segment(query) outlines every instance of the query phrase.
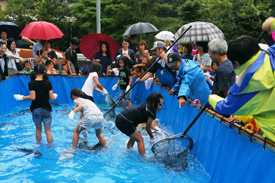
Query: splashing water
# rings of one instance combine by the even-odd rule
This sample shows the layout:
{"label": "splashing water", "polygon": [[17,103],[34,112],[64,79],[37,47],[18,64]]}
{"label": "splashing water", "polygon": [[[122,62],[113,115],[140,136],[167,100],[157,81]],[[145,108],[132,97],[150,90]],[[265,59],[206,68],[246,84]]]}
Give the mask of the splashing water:
{"label": "splashing water", "polygon": [[[143,159],[138,153],[136,145],[131,149],[126,149],[126,143],[129,138],[116,129],[113,121],[106,121],[102,130],[103,135],[106,139],[108,147],[100,150],[88,151],[84,149],[77,148],[73,157],[63,161],[59,160],[61,154],[72,145],[73,129],[78,125],[77,120],[73,121],[68,119],[68,113],[75,106],[66,104],[54,105],[52,115],[53,120],[52,127],[52,131],[54,140],[52,148],[47,146],[45,134],[43,129],[41,143],[36,143],[35,138],[35,126],[32,120],[32,115],[28,111],[30,102],[24,101],[14,108],[6,114],[0,116],[1,122],[7,122],[0,126],[0,180],[7,182],[39,182],[43,181],[60,182],[143,182],[209,182],[209,177],[200,164],[195,158],[188,154],[188,166],[186,171],[179,172],[168,169],[163,166],[156,161],[151,161],[154,159],[154,155],[151,151],[152,144],[148,142],[149,137],[144,135],[144,140],[146,148],[147,159]],[[91,146],[97,144],[97,140],[94,129],[89,129],[88,145]],[[42,153],[42,156],[37,156],[33,153],[26,153],[14,147],[30,149]],[[13,116],[7,116],[11,114],[18,113],[23,110],[27,112]],[[117,115],[121,110],[118,106],[116,110]]]}

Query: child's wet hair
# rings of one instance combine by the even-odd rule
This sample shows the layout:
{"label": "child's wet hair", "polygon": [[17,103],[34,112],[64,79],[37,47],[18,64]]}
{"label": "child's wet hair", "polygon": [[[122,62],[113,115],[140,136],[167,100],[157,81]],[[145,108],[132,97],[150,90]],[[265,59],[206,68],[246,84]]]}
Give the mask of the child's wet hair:
{"label": "child's wet hair", "polygon": [[35,80],[37,74],[38,75],[43,75],[43,79],[44,81],[48,80],[48,75],[46,73],[46,66],[44,64],[40,63],[38,65],[37,63],[34,67],[34,72],[32,72],[30,76],[31,80]]}
{"label": "child's wet hair", "polygon": [[72,96],[80,97],[86,99],[89,97],[85,94],[87,93],[85,93],[81,90],[78,88],[73,88],[71,91],[71,95],[70,95],[72,100],[73,100]]}
{"label": "child's wet hair", "polygon": [[36,75],[43,74],[46,72],[46,66],[44,64],[38,63],[40,64],[36,64],[34,67],[34,71]]}
{"label": "child's wet hair", "polygon": [[153,93],[152,93],[147,97],[146,102],[148,107],[155,110],[155,112],[156,112],[158,108],[158,104],[160,103],[160,99],[163,99],[163,96],[159,93],[155,92]]}

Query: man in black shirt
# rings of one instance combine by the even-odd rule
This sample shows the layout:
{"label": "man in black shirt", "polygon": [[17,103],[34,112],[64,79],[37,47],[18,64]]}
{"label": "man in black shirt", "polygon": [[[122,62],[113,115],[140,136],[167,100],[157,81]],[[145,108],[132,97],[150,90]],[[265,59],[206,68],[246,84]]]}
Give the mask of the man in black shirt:
{"label": "man in black shirt", "polygon": [[70,75],[78,75],[79,73],[79,67],[77,63],[77,54],[76,49],[78,48],[79,40],[78,38],[72,38],[70,42],[70,47],[66,50],[65,54],[67,66],[69,76]]}

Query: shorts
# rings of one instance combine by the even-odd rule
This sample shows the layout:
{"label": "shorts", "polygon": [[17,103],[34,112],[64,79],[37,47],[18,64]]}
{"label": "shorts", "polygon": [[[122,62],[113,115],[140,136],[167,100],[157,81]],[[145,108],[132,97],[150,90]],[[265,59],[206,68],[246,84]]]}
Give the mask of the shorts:
{"label": "shorts", "polygon": [[50,125],[52,122],[52,118],[51,111],[48,110],[43,108],[37,108],[32,111],[32,116],[33,122],[37,125],[42,123],[40,122],[43,122],[45,126],[46,125]]}
{"label": "shorts", "polygon": [[[132,90],[130,90],[126,95],[124,98],[127,100],[131,100]],[[126,93],[126,90],[122,90],[121,88],[119,95],[119,99],[120,98]]]}
{"label": "shorts", "polygon": [[82,127],[88,129],[92,128],[97,129],[101,129],[103,126],[103,119],[104,119],[102,114],[94,114],[96,115],[91,115],[87,117],[84,116],[81,120],[80,118],[80,127]]}
{"label": "shorts", "polygon": [[115,122],[116,126],[120,131],[128,136],[132,135],[136,130],[136,125],[135,125],[132,123],[128,121],[119,114],[117,117]]}

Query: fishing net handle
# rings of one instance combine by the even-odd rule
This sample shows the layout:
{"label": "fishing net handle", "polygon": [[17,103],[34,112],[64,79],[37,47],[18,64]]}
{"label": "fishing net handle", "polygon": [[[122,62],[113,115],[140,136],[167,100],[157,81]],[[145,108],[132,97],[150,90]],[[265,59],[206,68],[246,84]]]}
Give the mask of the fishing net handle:
{"label": "fishing net handle", "polygon": [[[182,134],[181,136],[184,137],[190,129],[198,119],[205,110],[210,107],[210,105],[208,102],[200,111],[198,114],[193,120],[190,124]],[[228,76],[226,80],[218,90],[216,93],[216,94],[220,93],[225,86],[228,82],[235,74],[235,73],[236,72],[232,71],[229,76]]]}
{"label": "fishing net handle", "polygon": [[[104,116],[112,110],[130,91],[131,90],[133,89],[138,82],[135,82],[130,88],[129,90],[125,92],[123,96],[117,101],[116,102],[104,115]],[[180,39],[181,39],[186,32],[190,30],[188,29],[191,29],[192,25],[190,25],[178,38],[178,39],[173,42],[173,44],[164,52],[167,53],[179,40]],[[140,78],[141,80],[150,70],[160,59],[159,56],[156,61],[144,72]]]}

